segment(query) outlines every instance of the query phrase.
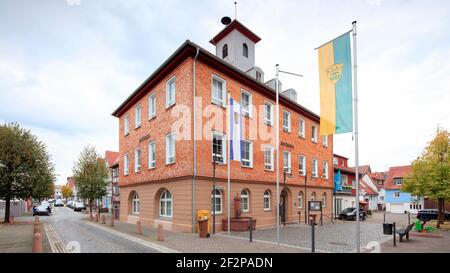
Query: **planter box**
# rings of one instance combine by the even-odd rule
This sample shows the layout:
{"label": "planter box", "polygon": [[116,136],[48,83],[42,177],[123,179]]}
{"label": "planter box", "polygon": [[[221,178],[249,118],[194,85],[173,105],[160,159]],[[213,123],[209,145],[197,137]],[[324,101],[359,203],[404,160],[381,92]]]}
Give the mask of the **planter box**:
{"label": "planter box", "polygon": [[[243,217],[245,218],[231,218],[230,221],[230,230],[233,231],[248,231],[249,229],[249,218]],[[222,227],[223,231],[227,231],[228,229],[228,219],[222,219]],[[255,230],[256,226],[256,219],[253,219],[252,222],[252,230]]]}

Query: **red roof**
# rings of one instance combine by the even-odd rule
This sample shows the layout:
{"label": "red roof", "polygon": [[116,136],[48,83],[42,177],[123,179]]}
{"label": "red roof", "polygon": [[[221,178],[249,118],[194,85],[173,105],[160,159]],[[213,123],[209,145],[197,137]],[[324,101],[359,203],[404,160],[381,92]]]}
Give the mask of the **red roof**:
{"label": "red roof", "polygon": [[253,42],[256,43],[260,41],[261,39],[256,34],[251,31],[237,20],[234,20],[228,25],[214,37],[210,40],[211,44],[215,45],[226,36],[231,32],[236,29],[248,38]]}
{"label": "red roof", "polygon": [[334,169],[337,170],[341,170],[341,172],[355,174],[355,169],[352,167],[348,167],[336,165],[334,165]]}
{"label": "red roof", "polygon": [[359,173],[362,174],[371,173],[370,165],[361,165],[363,166],[359,166]]}
{"label": "red roof", "polygon": [[75,179],[74,181],[73,177],[67,177],[67,181],[66,185],[70,187],[69,188],[73,189],[75,185]]}
{"label": "red roof", "polygon": [[118,163],[119,153],[120,152],[106,151],[105,154],[105,160],[107,163],[109,167],[110,167],[114,166],[117,161]]}
{"label": "red roof", "polygon": [[393,182],[395,178],[405,178],[411,171],[411,165],[407,165],[409,166],[404,166],[390,167],[389,169],[387,178],[385,182],[385,189],[389,190],[396,189],[401,189],[402,185],[394,185]]}
{"label": "red roof", "polygon": [[379,194],[368,185],[365,182],[361,181],[360,184],[361,188],[366,192],[366,195],[377,195]]}
{"label": "red roof", "polygon": [[[387,172],[374,172],[376,173],[371,173],[369,177],[370,177],[374,184],[378,189],[384,188],[385,181],[387,176]],[[378,180],[381,180],[382,182],[382,184],[380,184],[379,185]]]}

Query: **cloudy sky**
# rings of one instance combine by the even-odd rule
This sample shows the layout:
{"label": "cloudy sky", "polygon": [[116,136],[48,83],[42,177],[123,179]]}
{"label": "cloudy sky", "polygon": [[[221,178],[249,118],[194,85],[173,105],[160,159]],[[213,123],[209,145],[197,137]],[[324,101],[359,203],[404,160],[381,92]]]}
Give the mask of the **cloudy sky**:
{"label": "cloudy sky", "polygon": [[[17,122],[29,129],[46,143],[56,165],[59,183],[64,183],[82,147],[87,144],[95,145],[101,155],[106,150],[118,150],[118,122],[110,113],[177,48],[188,39],[213,52],[215,48],[207,42],[222,28],[220,17],[227,15],[234,18],[233,0],[157,1],[103,0],[44,0],[14,1],[0,0],[0,122]],[[282,75],[283,88],[294,87],[299,93],[299,102],[319,114],[318,68],[315,47],[350,29],[352,20],[358,20],[360,164],[371,164],[373,170],[385,170],[388,166],[408,164],[418,156],[438,125],[450,129],[450,1],[374,0],[299,1],[240,0],[238,4],[237,18],[263,39],[257,44],[256,64],[265,71],[266,79],[273,77],[276,63],[280,63],[280,69],[305,74],[303,79]],[[351,134],[335,136],[335,152],[354,159],[354,145]]]}

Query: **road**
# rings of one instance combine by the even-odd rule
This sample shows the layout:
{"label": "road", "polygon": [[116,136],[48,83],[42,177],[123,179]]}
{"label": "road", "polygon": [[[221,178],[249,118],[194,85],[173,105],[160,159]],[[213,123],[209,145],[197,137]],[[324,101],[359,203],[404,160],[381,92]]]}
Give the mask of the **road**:
{"label": "road", "polygon": [[[104,231],[89,224],[83,219],[83,214],[76,212],[69,208],[63,207],[52,207],[52,216],[40,216],[40,219],[44,226],[50,244],[59,245],[58,250],[65,249],[69,243],[69,253],[70,252],[93,253],[157,253],[155,249],[138,244],[132,241]],[[72,249],[70,246],[76,247]]]}

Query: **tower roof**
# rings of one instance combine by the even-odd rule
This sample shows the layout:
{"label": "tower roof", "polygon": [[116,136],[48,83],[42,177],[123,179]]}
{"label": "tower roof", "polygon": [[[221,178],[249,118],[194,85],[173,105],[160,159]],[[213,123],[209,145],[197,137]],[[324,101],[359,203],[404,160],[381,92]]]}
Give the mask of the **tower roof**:
{"label": "tower roof", "polygon": [[221,31],[209,41],[211,44],[215,45],[226,36],[231,32],[236,29],[249,39],[256,44],[258,42],[262,39],[259,37],[254,33],[237,20],[235,19]]}

